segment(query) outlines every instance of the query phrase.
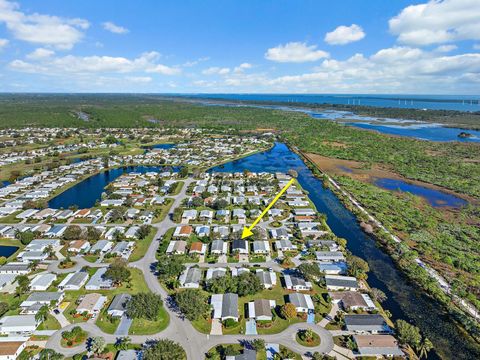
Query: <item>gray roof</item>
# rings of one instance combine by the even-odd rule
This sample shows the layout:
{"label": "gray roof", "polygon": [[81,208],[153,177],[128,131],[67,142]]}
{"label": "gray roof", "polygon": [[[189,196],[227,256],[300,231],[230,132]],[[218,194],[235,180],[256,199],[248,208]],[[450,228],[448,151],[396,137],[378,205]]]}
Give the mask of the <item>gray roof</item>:
{"label": "gray roof", "polygon": [[227,293],[223,295],[222,310],[222,317],[234,317],[238,318],[239,314],[238,313],[238,295],[233,293]]}
{"label": "gray roof", "polygon": [[118,310],[123,311],[126,309],[126,305],[129,300],[131,299],[131,295],[126,293],[122,293],[115,296],[113,300],[108,308],[108,311]]}
{"label": "gray roof", "polygon": [[92,287],[90,286],[97,287],[104,287],[108,288],[112,286],[112,281],[104,277],[105,272],[106,274],[107,268],[99,268],[93,276],[92,276],[87,284],[87,287]]}
{"label": "gray roof", "polygon": [[119,351],[117,355],[116,360],[140,360],[143,358],[142,351],[138,350],[130,349],[128,350],[123,350]]}
{"label": "gray roof", "polygon": [[198,284],[200,281],[202,275],[202,271],[198,268],[192,267],[187,270],[186,278],[185,279],[185,283],[194,283]]}
{"label": "gray roof", "polygon": [[224,242],[223,240],[213,240],[212,242],[211,249],[212,251],[217,250],[217,251],[221,251],[223,250],[223,246]]}
{"label": "gray roof", "polygon": [[235,239],[237,240],[233,240],[232,250],[233,249],[243,249],[248,250],[248,244],[246,240],[240,239]]}
{"label": "gray roof", "polygon": [[357,288],[358,284],[357,280],[352,280],[347,277],[345,279],[341,278],[332,278],[328,276],[325,277],[326,281],[326,285],[329,286],[346,287]]}
{"label": "gray roof", "polygon": [[70,278],[66,284],[66,285],[71,286],[79,286],[86,280],[84,279],[88,277],[88,275],[86,272],[81,271],[77,272]]}
{"label": "gray roof", "polygon": [[391,333],[391,329],[386,323],[385,319],[381,315],[377,314],[362,314],[360,315],[345,315],[345,325],[347,330],[352,331],[368,332],[387,333]]}
{"label": "gray roof", "polygon": [[26,300],[28,302],[41,302],[58,301],[61,297],[64,294],[60,292],[32,292]]}

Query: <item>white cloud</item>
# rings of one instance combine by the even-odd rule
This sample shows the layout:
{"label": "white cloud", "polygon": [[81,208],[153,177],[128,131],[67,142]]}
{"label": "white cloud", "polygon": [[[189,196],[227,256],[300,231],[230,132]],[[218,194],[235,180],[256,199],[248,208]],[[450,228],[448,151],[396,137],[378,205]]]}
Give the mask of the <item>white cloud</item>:
{"label": "white cloud", "polygon": [[316,61],[323,58],[326,58],[330,55],[326,52],[321,50],[316,50],[317,46],[315,45],[307,45],[306,43],[298,42],[291,42],[284,45],[279,45],[276,47],[268,49],[265,55],[265,58],[272,61],[285,63],[289,62],[298,63]]}
{"label": "white cloud", "polygon": [[27,62],[19,59],[12,61],[9,65],[11,69],[18,71],[32,73],[40,73],[48,75],[75,74],[112,73],[128,73],[137,72],[156,73],[166,75],[175,75],[181,72],[179,68],[157,63],[160,56],[157,52],[147,52],[136,58],[130,59],[123,57],[99,56],[89,56],[83,57],[70,55],[59,57],[38,57],[31,59],[36,61]]}
{"label": "white cloud", "polygon": [[13,35],[17,39],[36,44],[41,44],[47,46],[51,46],[60,49],[71,49],[75,44],[81,40],[84,34],[83,31],[89,28],[89,22],[83,19],[74,18],[70,19],[61,18],[56,16],[46,15],[34,13],[28,15],[18,10],[19,6],[17,3],[9,2],[5,0],[0,0],[0,23],[5,23],[7,28]]}
{"label": "white cloud", "polygon": [[233,72],[238,74],[239,73],[243,73],[245,70],[250,69],[252,68],[252,64],[248,63],[243,63],[238,66],[234,68]]}
{"label": "white cloud", "polygon": [[232,74],[226,77],[222,81],[210,82],[204,81],[193,84],[201,88],[207,88],[211,91],[250,92],[254,91],[258,92],[335,93],[475,93],[480,86],[480,54],[473,53],[449,56],[436,51],[426,51],[418,48],[406,47],[394,47],[381,50],[369,56],[361,54],[356,54],[345,60],[325,59],[311,72],[270,77],[265,74]]}
{"label": "white cloud", "polygon": [[4,46],[8,45],[9,41],[8,39],[4,39],[0,38],[0,48],[4,47]]}
{"label": "white cloud", "polygon": [[328,43],[332,45],[342,45],[361,40],[365,37],[365,33],[361,27],[355,24],[350,25],[352,26],[340,26],[331,32],[328,32],[325,36],[324,40]]}
{"label": "white cloud", "polygon": [[51,56],[55,54],[55,52],[51,50],[42,48],[38,48],[26,56],[28,59],[35,60],[43,59]]}
{"label": "white cloud", "polygon": [[148,77],[140,76],[129,76],[125,79],[131,82],[138,83],[148,83],[152,81],[152,78],[147,76]]}
{"label": "white cloud", "polygon": [[457,46],[452,44],[450,45],[444,45],[438,46],[434,51],[441,52],[445,53],[450,52],[457,49]]}
{"label": "white cloud", "polygon": [[391,33],[398,36],[398,41],[407,44],[419,46],[457,41],[462,40],[480,40],[480,1],[476,0],[432,0],[423,4],[409,6],[403,9],[400,14],[389,20],[389,27]]}
{"label": "white cloud", "polygon": [[112,22],[105,22],[103,23],[102,24],[103,28],[108,31],[117,34],[125,34],[129,32],[129,31],[127,28],[117,25]]}
{"label": "white cloud", "polygon": [[188,61],[181,65],[184,67],[192,67],[202,62],[208,61],[211,58],[207,57],[202,57],[192,61]]}
{"label": "white cloud", "polygon": [[222,67],[211,67],[202,71],[202,74],[207,75],[225,75],[229,73],[230,71],[230,69],[226,67],[220,68]]}
{"label": "white cloud", "polygon": [[473,49],[478,50],[480,50],[480,44],[474,44],[473,47]]}

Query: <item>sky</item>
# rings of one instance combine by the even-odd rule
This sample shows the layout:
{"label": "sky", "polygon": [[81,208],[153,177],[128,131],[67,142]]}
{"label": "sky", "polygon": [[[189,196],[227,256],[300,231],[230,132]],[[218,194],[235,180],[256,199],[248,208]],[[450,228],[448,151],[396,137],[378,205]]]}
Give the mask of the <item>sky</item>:
{"label": "sky", "polygon": [[145,93],[320,93],[403,94],[480,94],[480,0],[433,0],[429,1],[383,0],[339,0],[331,1],[309,0],[175,0],[88,0],[76,1],[54,0],[28,0],[20,1],[0,0],[0,92],[122,92]]}

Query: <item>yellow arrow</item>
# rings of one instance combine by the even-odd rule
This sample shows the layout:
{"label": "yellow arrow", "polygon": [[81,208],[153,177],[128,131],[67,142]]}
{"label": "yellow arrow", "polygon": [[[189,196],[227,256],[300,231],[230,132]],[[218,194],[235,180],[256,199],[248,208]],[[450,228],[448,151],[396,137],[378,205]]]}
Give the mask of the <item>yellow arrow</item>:
{"label": "yellow arrow", "polygon": [[252,224],[248,227],[245,226],[242,232],[242,236],[241,239],[243,239],[252,235],[254,235],[253,234],[252,230],[255,226],[276,202],[283,194],[293,183],[295,179],[291,179],[282,189],[270,203],[264,210],[255,220]]}

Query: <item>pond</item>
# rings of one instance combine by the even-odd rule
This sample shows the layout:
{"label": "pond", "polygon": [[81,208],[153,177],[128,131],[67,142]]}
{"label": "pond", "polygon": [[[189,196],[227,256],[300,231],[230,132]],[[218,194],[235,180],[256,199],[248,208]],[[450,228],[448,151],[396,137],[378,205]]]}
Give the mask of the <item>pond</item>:
{"label": "pond", "polygon": [[153,171],[158,172],[169,170],[178,171],[177,167],[138,166],[137,166],[126,166],[101,172],[86,179],[63,192],[49,201],[48,206],[56,209],[63,208],[65,209],[71,206],[77,206],[80,208],[89,208],[94,206],[97,200],[100,200],[106,186],[123,174],[131,173],[133,172],[144,173]]}
{"label": "pond", "polygon": [[419,196],[427,200],[430,205],[434,207],[461,207],[469,204],[466,200],[445,192],[409,183],[402,180],[387,178],[376,178],[374,184],[387,190],[404,192],[408,192],[414,195]]}
{"label": "pond", "polygon": [[173,143],[162,143],[160,144],[156,144],[152,145],[144,146],[144,148],[151,149],[170,149],[175,147],[177,145]]}
{"label": "pond", "polygon": [[8,258],[14,254],[19,248],[20,247],[14,246],[0,245],[0,257],[3,257]]}
{"label": "pond", "polygon": [[287,172],[290,168],[298,171],[298,180],[302,187],[308,192],[318,211],[327,215],[327,223],[336,235],[346,239],[348,243],[348,250],[367,261],[370,268],[368,283],[373,287],[378,288],[385,292],[389,299],[382,305],[392,313],[392,320],[403,319],[410,321],[418,326],[433,343],[436,349],[429,354],[429,359],[454,359],[467,360],[480,358],[480,348],[465,337],[449,317],[444,314],[439,306],[416,287],[408,282],[401,272],[397,269],[390,256],[377,247],[374,239],[368,236],[362,231],[353,214],[345,208],[332,191],[323,187],[322,181],[315,177],[298,155],[294,153],[283,143],[277,143],[271,150],[257,154],[213,168],[211,171],[226,172],[240,172],[246,169],[255,172]]}

